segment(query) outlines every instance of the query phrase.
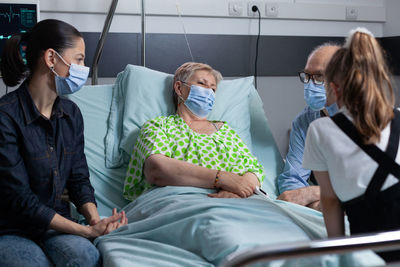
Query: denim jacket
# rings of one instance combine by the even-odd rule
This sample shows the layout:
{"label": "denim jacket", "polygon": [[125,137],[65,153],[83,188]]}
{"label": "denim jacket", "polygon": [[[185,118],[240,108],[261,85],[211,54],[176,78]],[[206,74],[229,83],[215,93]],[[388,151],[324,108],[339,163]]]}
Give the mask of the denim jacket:
{"label": "denim jacket", "polygon": [[0,234],[21,234],[35,239],[45,232],[56,213],[70,219],[69,203],[61,198],[63,191],[67,188],[70,200],[79,208],[84,204],[90,202],[95,203],[94,190],[90,183],[88,168],[84,151],[83,119],[79,109],[72,101],[59,97],[55,101],[50,119],[46,118],[39,113],[31,97],[26,82],[16,90],[0,98],[0,193],[1,197],[0,206]]}

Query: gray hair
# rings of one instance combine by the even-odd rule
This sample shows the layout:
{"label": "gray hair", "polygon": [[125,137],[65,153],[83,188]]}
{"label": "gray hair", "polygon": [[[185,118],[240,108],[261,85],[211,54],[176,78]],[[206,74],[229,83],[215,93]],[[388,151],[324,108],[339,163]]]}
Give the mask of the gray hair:
{"label": "gray hair", "polygon": [[309,55],[308,56],[307,60],[309,60],[310,57],[316,52],[322,48],[327,47],[335,47],[340,48],[343,46],[340,43],[331,41],[327,41],[329,42],[326,42],[313,48],[313,49]]}
{"label": "gray hair", "polygon": [[[174,76],[173,85],[174,85],[176,81],[182,81],[184,82],[191,78],[192,75],[197,71],[202,70],[209,71],[214,77],[217,85],[223,78],[220,72],[216,70],[213,69],[210,65],[202,63],[192,62],[186,62],[177,69]],[[179,105],[178,104],[178,96],[173,87],[173,98],[175,106]]]}

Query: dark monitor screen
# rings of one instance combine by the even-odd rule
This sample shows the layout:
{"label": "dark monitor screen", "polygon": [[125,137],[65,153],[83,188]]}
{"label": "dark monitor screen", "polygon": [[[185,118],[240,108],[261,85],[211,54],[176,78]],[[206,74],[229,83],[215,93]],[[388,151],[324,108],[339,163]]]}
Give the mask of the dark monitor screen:
{"label": "dark monitor screen", "polygon": [[[21,33],[25,32],[31,28],[37,23],[38,17],[38,8],[37,4],[27,4],[5,3],[0,3],[0,55],[1,55],[6,41],[15,33]],[[21,47],[23,58],[24,47]]]}

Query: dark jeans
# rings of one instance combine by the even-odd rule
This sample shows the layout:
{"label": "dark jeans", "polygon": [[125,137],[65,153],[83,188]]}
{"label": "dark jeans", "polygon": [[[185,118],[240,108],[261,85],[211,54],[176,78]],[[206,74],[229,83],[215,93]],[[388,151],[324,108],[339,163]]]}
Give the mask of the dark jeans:
{"label": "dark jeans", "polygon": [[43,267],[52,266],[79,266],[83,267],[100,266],[100,254],[96,247],[86,238],[74,235],[59,233],[50,229],[38,243],[24,237],[16,235],[0,235],[0,266],[20,267],[27,266],[39,266]]}

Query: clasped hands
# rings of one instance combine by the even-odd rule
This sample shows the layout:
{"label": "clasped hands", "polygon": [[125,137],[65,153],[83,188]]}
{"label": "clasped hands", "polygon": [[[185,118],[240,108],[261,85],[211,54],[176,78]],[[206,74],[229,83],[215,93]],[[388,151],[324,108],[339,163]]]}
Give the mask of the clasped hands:
{"label": "clasped hands", "polygon": [[233,174],[235,173],[221,171],[219,177],[217,184],[217,187],[220,188],[219,192],[210,194],[208,194],[209,197],[220,198],[245,198],[253,195],[255,188],[260,185],[257,177],[255,174],[248,172],[243,175]]}
{"label": "clasped hands", "polygon": [[125,225],[127,225],[128,221],[124,210],[118,214],[116,208],[114,208],[112,213],[113,215],[107,218],[101,220],[99,219],[92,219],[89,223],[89,238],[95,238],[102,235],[105,235]]}

